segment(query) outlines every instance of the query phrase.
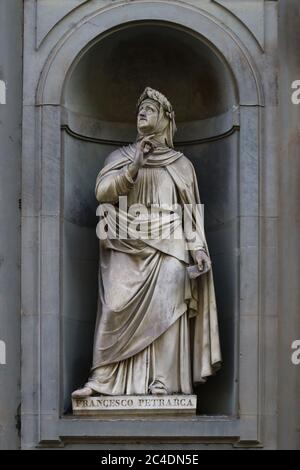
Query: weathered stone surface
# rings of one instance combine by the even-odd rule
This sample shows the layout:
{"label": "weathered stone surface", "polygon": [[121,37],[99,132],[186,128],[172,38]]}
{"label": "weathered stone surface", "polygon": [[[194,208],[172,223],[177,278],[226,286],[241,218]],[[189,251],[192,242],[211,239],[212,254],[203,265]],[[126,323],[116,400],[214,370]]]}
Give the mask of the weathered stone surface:
{"label": "weathered stone surface", "polygon": [[264,45],[264,0],[244,0],[240,1],[232,0],[212,0],[216,3],[222,6],[229,11],[239,19],[251,32],[258,42],[263,49]]}
{"label": "weathered stone surface", "polygon": [[41,0],[43,1],[38,0],[36,3],[37,15],[37,23],[36,36],[37,46],[39,46],[45,37],[54,26],[61,20],[79,6],[88,0]]}
{"label": "weathered stone surface", "polygon": [[15,449],[19,447],[18,424],[18,410],[20,403],[20,279],[20,212],[19,205],[20,191],[21,159],[22,81],[22,0],[0,1],[0,150],[0,449]]}
{"label": "weathered stone surface", "polygon": [[280,177],[280,212],[281,216],[279,230],[280,270],[279,299],[279,360],[277,364],[279,372],[279,399],[278,444],[280,449],[300,449],[300,408],[299,404],[300,386],[300,366],[295,366],[291,360],[292,351],[291,346],[293,341],[300,339],[300,317],[299,313],[300,297],[299,281],[300,277],[300,245],[299,241],[300,225],[300,187],[299,183],[300,167],[299,151],[300,145],[300,106],[292,103],[291,98],[293,81],[300,79],[300,57],[299,53],[300,33],[300,4],[299,0],[280,1],[280,33],[281,61],[282,65],[280,71],[280,138],[281,146],[279,171]]}

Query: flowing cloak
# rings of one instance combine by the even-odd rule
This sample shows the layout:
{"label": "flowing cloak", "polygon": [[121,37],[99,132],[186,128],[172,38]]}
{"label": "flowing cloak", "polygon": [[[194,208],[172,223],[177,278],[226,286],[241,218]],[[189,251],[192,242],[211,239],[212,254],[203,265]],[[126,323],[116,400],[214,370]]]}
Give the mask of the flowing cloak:
{"label": "flowing cloak", "polygon": [[[135,239],[109,237],[105,240],[100,240],[99,289],[100,293],[98,314],[95,332],[93,365],[92,372],[100,367],[120,362],[134,356],[144,350],[171,327],[186,312],[193,325],[191,329],[191,347],[194,383],[204,382],[220,368],[221,358],[216,302],[212,270],[194,280],[190,280],[186,272],[185,279],[178,281],[184,284],[184,301],[179,304],[174,301],[174,306],[165,308],[164,299],[176,297],[179,290],[174,282],[170,284],[162,275],[162,265],[168,260],[175,259],[187,266],[195,263],[195,254],[198,249],[205,247],[208,252],[204,231],[197,180],[193,165],[184,155],[171,148],[158,149],[147,159],[146,168],[165,168],[174,183],[181,207],[185,206],[190,221],[197,234],[197,241],[187,246],[187,238],[194,235],[185,233],[178,239],[161,239],[164,237],[143,237]],[[96,184],[96,193],[107,224],[116,227],[116,210],[118,214],[117,225],[119,230],[123,229],[122,222],[134,222],[134,215],[128,215],[125,209],[120,207],[119,196],[128,194],[128,188],[122,188],[122,181],[128,164],[132,162],[135,152],[135,144],[115,151],[107,160],[105,166],[98,176]],[[107,200],[99,198],[99,188],[107,186],[107,181],[113,182],[114,188]],[[182,218],[175,213],[172,228],[173,232],[183,230]],[[164,214],[159,220],[157,230],[164,230]],[[144,220],[139,225],[142,232],[149,221]],[[170,218],[166,218],[166,224],[170,225]]]}

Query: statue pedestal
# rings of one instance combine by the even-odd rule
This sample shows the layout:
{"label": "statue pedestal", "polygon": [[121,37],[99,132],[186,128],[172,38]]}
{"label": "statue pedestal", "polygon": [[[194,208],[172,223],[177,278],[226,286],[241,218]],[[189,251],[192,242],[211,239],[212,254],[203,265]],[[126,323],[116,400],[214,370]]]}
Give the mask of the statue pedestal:
{"label": "statue pedestal", "polygon": [[148,395],[144,396],[99,396],[84,398],[72,398],[73,415],[84,415],[104,417],[110,415],[121,415],[125,416],[132,415],[180,415],[196,415],[197,396],[193,395],[166,395],[162,396]]}

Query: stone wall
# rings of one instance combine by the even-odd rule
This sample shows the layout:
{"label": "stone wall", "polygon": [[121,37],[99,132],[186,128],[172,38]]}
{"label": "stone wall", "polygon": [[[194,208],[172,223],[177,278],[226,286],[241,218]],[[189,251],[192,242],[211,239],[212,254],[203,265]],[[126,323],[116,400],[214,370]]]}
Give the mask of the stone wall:
{"label": "stone wall", "polygon": [[[59,380],[61,343],[56,340],[60,335],[59,325],[60,301],[56,288],[59,283],[60,258],[50,254],[59,244],[59,225],[55,225],[60,215],[58,186],[53,185],[53,181],[59,181],[60,143],[57,138],[62,120],[51,79],[47,84],[46,75],[51,67],[48,61],[56,44],[63,49],[60,39],[87,14],[99,6],[110,7],[119,3],[136,4],[144,1],[85,0],[25,0],[25,65],[23,115],[23,182],[21,186],[22,58],[23,0],[1,0],[0,5],[0,421],[0,449],[17,449],[20,445],[18,428],[22,390],[23,432],[22,448],[35,448],[40,442],[44,447],[64,445],[68,448],[137,448],[137,440],[141,448],[199,448],[223,449],[235,446],[291,449],[300,448],[300,367],[291,364],[292,342],[300,339],[300,250],[299,119],[300,107],[291,103],[291,85],[294,80],[300,80],[299,33],[300,13],[299,0],[188,0],[179,3],[202,8],[226,29],[233,30],[258,67],[263,86],[257,107],[246,100],[242,105],[241,121],[235,123],[245,130],[242,151],[247,188],[259,170],[259,185],[257,194],[244,192],[241,201],[246,212],[240,216],[246,222],[241,233],[244,241],[240,254],[242,276],[239,280],[242,292],[237,310],[241,315],[236,327],[242,347],[236,360],[237,380],[237,397],[242,388],[240,404],[245,425],[240,426],[237,420],[206,420],[200,417],[196,423],[159,423],[159,430],[153,422],[134,424],[125,421],[100,423],[63,417],[63,379]],[[255,163],[255,123],[258,115],[262,125],[259,137],[259,161]],[[20,388],[21,312],[23,316],[22,338],[22,389]],[[179,2],[155,0],[153,4],[154,17],[159,14],[154,4],[174,4]],[[249,373],[247,362],[251,356],[259,367]],[[277,54],[277,5],[279,9],[279,58]],[[19,210],[22,186],[23,218],[21,223]],[[88,30],[96,33],[97,25],[91,19]],[[45,151],[38,148],[36,137],[43,139]],[[42,118],[50,124],[40,135]],[[40,406],[45,411],[39,422],[36,417]],[[58,74],[54,78],[58,81],[63,70],[58,60]],[[41,71],[44,89],[37,90]],[[41,367],[48,355],[55,359]],[[65,53],[73,54],[71,41]],[[259,210],[249,217],[248,208]],[[20,275],[21,259],[22,263],[22,297]],[[39,100],[45,91],[46,101]],[[76,350],[73,343],[68,353]]]}
{"label": "stone wall", "polygon": [[0,448],[13,449],[19,447],[18,422],[20,399],[20,306],[20,212],[19,205],[21,182],[21,138],[22,104],[22,45],[23,13],[21,0],[5,0],[0,2],[0,120],[0,337],[2,353],[0,359]]}
{"label": "stone wall", "polygon": [[299,53],[300,35],[300,2],[296,0],[282,0],[280,4],[280,79],[279,83],[280,113],[280,241],[280,267],[279,312],[279,347],[278,356],[274,356],[274,362],[277,366],[279,371],[278,434],[278,447],[284,449],[300,449],[300,366],[293,365],[291,361],[292,350],[291,345],[296,340],[300,340],[300,202],[300,105],[293,104],[291,100],[292,91],[291,86],[293,82],[300,79],[300,57]]}

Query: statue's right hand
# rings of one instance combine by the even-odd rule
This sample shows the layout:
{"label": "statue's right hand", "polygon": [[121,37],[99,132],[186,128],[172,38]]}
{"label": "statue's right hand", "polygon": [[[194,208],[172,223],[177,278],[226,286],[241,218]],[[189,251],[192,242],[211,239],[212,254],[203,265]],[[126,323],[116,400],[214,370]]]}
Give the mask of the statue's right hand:
{"label": "statue's right hand", "polygon": [[143,167],[144,166],[146,162],[148,157],[153,150],[154,149],[154,145],[152,141],[150,140],[154,137],[154,133],[153,135],[147,136],[137,143],[135,155],[133,162],[133,163],[138,169]]}

